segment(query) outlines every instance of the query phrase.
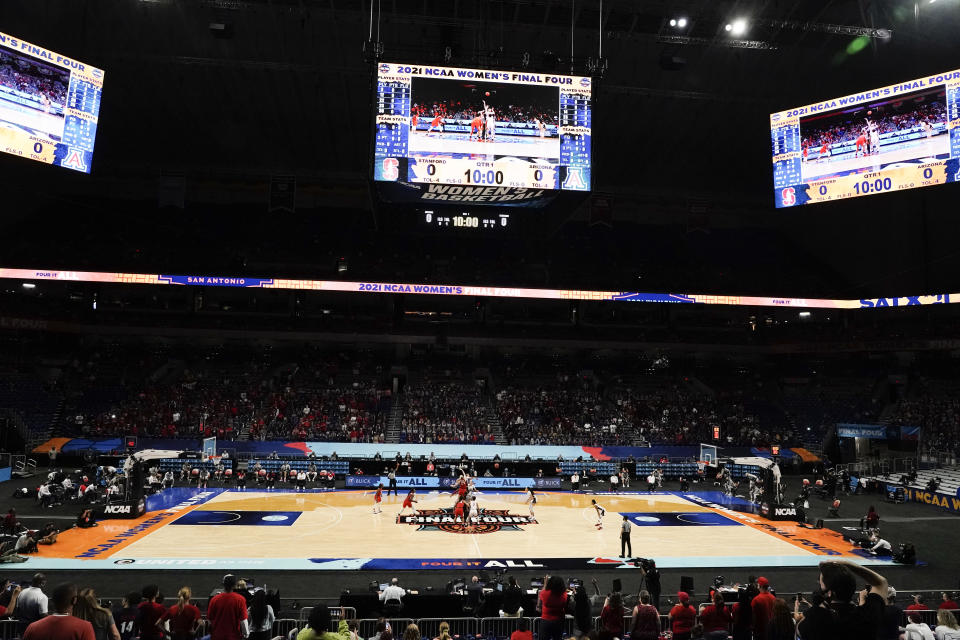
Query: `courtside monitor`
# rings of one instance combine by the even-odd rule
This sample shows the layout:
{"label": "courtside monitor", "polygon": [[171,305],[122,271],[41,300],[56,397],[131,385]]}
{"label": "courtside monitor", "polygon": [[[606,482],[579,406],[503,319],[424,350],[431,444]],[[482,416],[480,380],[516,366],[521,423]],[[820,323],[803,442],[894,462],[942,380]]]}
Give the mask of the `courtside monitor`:
{"label": "courtside monitor", "polygon": [[776,207],[788,207],[960,181],[960,70],[953,70],[771,114],[773,167]]}
{"label": "courtside monitor", "polygon": [[90,171],[102,91],[104,72],[89,65],[0,32],[0,151],[86,173]]}
{"label": "courtside monitor", "polygon": [[550,191],[588,192],[591,184],[591,140],[592,82],[590,78],[531,72],[499,71],[384,63],[376,67],[374,181],[404,184],[417,201],[429,202],[467,202],[475,204],[526,204]]}

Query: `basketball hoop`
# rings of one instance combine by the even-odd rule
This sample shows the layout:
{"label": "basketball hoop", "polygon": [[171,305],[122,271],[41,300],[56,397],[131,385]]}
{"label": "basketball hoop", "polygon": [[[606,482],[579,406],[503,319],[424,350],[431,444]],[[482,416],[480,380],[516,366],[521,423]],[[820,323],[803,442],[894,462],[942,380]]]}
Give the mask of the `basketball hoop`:
{"label": "basketball hoop", "polygon": [[706,461],[699,460],[695,463],[697,464],[698,474],[704,474],[707,466],[709,466],[710,462]]}

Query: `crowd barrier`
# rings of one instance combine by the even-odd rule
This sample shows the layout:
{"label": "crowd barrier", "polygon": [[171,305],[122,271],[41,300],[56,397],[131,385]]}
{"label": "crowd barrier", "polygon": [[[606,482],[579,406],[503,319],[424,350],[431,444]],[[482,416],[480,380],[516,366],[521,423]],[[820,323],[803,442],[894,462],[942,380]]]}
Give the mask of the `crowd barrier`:
{"label": "crowd barrier", "polygon": [[[526,477],[511,477],[507,478],[487,477],[479,477],[471,479],[478,489],[525,489],[530,487],[541,489],[562,489],[562,479],[557,477],[534,478]],[[415,476],[396,476],[395,480],[398,487],[408,489],[429,489],[452,488],[459,479],[457,477]],[[387,476],[346,476],[345,481],[346,488],[374,488],[380,483],[386,488],[390,484]]]}

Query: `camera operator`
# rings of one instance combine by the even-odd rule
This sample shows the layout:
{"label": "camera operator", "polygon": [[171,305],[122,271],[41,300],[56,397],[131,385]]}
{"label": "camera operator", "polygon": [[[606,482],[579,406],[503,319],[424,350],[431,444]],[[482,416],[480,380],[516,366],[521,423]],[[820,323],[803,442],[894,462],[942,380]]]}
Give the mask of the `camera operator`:
{"label": "camera operator", "polygon": [[645,581],[646,589],[649,593],[651,597],[651,602],[654,607],[659,609],[659,602],[661,591],[660,573],[656,566],[655,560],[650,560],[645,563],[641,561],[640,565],[641,573]]}
{"label": "camera operator", "polygon": [[[802,640],[832,640],[839,638],[854,640],[875,640],[882,620],[889,586],[885,578],[869,569],[848,561],[835,560],[821,563],[819,585],[824,594],[825,602],[819,606],[810,608],[799,623],[797,636]],[[859,605],[853,605],[852,600],[856,591],[857,578],[863,579],[870,588],[859,593]]]}

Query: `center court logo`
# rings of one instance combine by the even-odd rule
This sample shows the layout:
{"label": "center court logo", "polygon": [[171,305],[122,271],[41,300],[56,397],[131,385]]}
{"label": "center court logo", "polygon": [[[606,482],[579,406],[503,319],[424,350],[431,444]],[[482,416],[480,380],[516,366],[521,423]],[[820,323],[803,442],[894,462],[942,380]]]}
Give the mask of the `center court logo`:
{"label": "center court logo", "polygon": [[414,525],[418,526],[418,531],[441,531],[462,534],[485,534],[500,531],[522,531],[521,525],[538,524],[535,519],[527,515],[511,514],[506,510],[482,509],[477,523],[458,522],[453,513],[452,507],[436,510],[420,510],[417,515],[405,516],[397,516],[397,523]]}

